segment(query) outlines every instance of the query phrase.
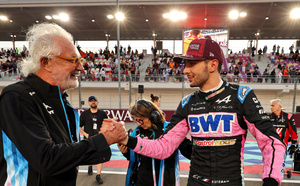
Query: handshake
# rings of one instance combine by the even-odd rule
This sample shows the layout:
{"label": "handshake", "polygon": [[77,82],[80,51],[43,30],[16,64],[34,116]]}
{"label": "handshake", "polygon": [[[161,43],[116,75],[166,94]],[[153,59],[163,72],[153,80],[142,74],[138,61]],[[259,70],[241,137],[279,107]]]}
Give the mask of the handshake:
{"label": "handshake", "polygon": [[128,140],[128,134],[125,128],[125,124],[123,121],[117,122],[117,120],[115,119],[104,119],[102,126],[100,130],[100,133],[102,133],[106,139],[107,143],[110,145],[115,143],[119,143],[125,145],[127,144]]}

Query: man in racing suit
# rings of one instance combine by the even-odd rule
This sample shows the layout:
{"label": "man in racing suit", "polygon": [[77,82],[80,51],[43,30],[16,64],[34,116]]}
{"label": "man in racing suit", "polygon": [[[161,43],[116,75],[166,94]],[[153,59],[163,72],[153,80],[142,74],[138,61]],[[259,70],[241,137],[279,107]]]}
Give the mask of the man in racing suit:
{"label": "man in racing suit", "polygon": [[[280,185],[283,175],[282,176],[285,156],[285,146],[272,126],[268,116],[265,112],[255,95],[252,89],[246,86],[232,85],[220,79],[221,65],[224,59],[223,52],[217,43],[210,39],[195,39],[190,44],[186,55],[179,58],[180,60],[184,59],[186,65],[184,72],[187,76],[190,82],[190,87],[199,87],[199,90],[183,98],[171,120],[166,133],[156,140],[151,140],[130,137],[121,142],[134,151],[140,154],[155,158],[162,159],[166,158],[171,155],[185,137],[189,130],[192,137],[193,147],[191,158],[191,163],[188,181],[188,186],[201,185],[235,185],[243,185],[243,150],[248,129],[256,139],[259,147],[263,154],[263,185]],[[104,125],[106,125],[116,122],[112,120]]]}
{"label": "man in racing suit", "polygon": [[297,147],[297,138],[298,138],[297,134],[297,130],[293,115],[294,114],[287,113],[282,111],[282,103],[280,99],[274,99],[270,101],[271,103],[270,108],[272,113],[270,115],[270,119],[273,124],[274,127],[277,132],[282,140],[283,140],[286,146],[288,146],[289,137],[290,138],[292,143],[288,150],[290,155],[294,153]]}

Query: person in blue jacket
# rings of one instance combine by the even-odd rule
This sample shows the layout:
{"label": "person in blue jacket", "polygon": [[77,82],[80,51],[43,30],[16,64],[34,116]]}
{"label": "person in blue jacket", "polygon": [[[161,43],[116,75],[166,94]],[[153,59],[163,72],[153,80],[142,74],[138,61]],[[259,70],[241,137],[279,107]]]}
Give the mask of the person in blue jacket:
{"label": "person in blue jacket", "polygon": [[[148,186],[159,185],[170,186],[179,185],[179,161],[178,150],[175,151],[169,158],[162,160],[151,158],[137,154],[125,146],[118,144],[119,149],[123,154],[130,162],[129,163],[126,179],[126,186],[130,186],[134,185],[139,186]],[[143,138],[153,139],[157,139],[162,135],[166,128],[169,122],[165,121],[165,118],[160,109],[151,101],[141,99],[136,101],[134,105],[130,107],[130,113],[136,122],[137,126],[130,135],[134,137],[139,136]],[[184,156],[189,157],[191,153],[191,143],[189,146],[189,141],[188,139],[185,147],[184,145],[184,150],[181,152]]]}

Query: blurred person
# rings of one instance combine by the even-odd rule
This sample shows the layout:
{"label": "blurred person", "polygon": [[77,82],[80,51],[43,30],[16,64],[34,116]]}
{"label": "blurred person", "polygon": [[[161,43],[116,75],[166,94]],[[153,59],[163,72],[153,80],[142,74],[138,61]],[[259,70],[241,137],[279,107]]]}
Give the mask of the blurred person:
{"label": "blurred person", "polygon": [[[80,118],[80,124],[79,131],[84,135],[85,139],[89,139],[88,138],[93,136],[99,134],[102,123],[104,119],[108,118],[107,114],[103,111],[97,108],[99,103],[98,99],[94,96],[90,96],[88,99],[88,103],[90,107],[90,108],[81,113]],[[102,163],[98,164],[97,165],[97,174],[95,180],[100,184],[104,183],[103,182],[102,178],[101,180]],[[93,169],[92,165],[88,165],[88,175],[92,175],[93,173]]]}
{"label": "blurred person", "polygon": [[183,54],[185,54],[187,50],[189,45],[191,42],[192,41],[195,39],[200,38],[202,34],[201,33],[199,29],[194,29],[190,31],[189,36],[188,38],[184,40],[183,49]]}
{"label": "blurred person", "polygon": [[268,81],[269,75],[267,69],[265,69],[263,73],[263,79],[266,84]]}
{"label": "blurred person", "polygon": [[161,104],[160,99],[159,97],[152,94],[149,96],[151,97],[151,101],[159,108],[160,108],[160,102]]}
{"label": "blurred person", "polygon": [[283,74],[282,75],[282,71],[280,67],[277,73],[278,81],[278,83],[281,83]]}
{"label": "blurred person", "polygon": [[[177,186],[180,184],[179,171],[179,161],[178,150],[175,151],[171,156],[167,158],[162,160],[151,158],[141,155],[137,154],[123,145],[118,144],[118,148],[123,154],[130,162],[129,163],[126,179],[126,186],[136,185],[137,186],[151,186],[155,185],[168,186]],[[139,136],[139,137],[152,140],[157,139],[162,135],[166,128],[169,123],[165,121],[165,118],[161,111],[153,102],[146,100],[140,99],[142,100],[137,100],[135,104],[131,106],[129,110],[131,115],[137,123],[137,126],[130,135],[133,137]],[[182,151],[183,155],[188,154],[186,157],[190,159],[191,153],[191,144],[188,139],[187,141],[190,145]]]}
{"label": "blurred person", "polygon": [[270,115],[270,119],[274,127],[282,140],[285,144],[287,148],[288,146],[289,139],[291,141],[291,145],[288,149],[288,151],[290,155],[294,153],[298,145],[297,140],[298,139],[297,132],[296,124],[294,119],[293,114],[287,113],[282,111],[282,101],[279,99],[274,99],[269,102],[271,103],[270,108],[272,113]]}
{"label": "blurred person", "polygon": [[275,83],[276,78],[276,74],[275,69],[273,69],[270,74],[271,82],[271,83]]}
{"label": "blurred person", "polygon": [[[188,186],[199,185],[243,185],[243,150],[248,129],[255,138],[263,154],[263,171],[262,178],[264,186],[269,186],[280,185],[283,178],[282,172],[284,167],[285,151],[285,146],[277,133],[273,127],[268,115],[265,112],[252,89],[246,86],[230,84],[220,79],[221,66],[224,59],[223,53],[219,45],[215,42],[209,39],[195,39],[190,43],[187,54],[175,59],[178,63],[184,60],[185,64],[184,74],[186,74],[190,82],[190,87],[198,87],[200,89],[182,99],[165,132],[161,137],[155,140],[150,140],[138,137],[128,137],[120,143],[124,144],[135,152],[142,155],[160,159],[164,159],[170,156],[183,140],[189,131],[192,137],[193,147],[192,151],[190,171],[188,181]],[[104,126],[119,122],[112,120],[107,120]]]}
{"label": "blurred person", "polygon": [[284,83],[288,83],[289,75],[289,73],[288,66],[285,66],[283,72],[283,81]]}
{"label": "blurred person", "polygon": [[80,55],[73,44],[73,39],[70,33],[66,31],[58,25],[49,23],[33,25],[28,31],[26,40],[29,42],[29,58],[23,61],[22,66],[22,73],[26,77],[24,81],[20,81],[4,88],[0,97],[0,115],[1,119],[0,126],[0,185],[76,185],[76,179],[79,165],[94,164],[105,162],[110,160],[111,152],[109,145],[115,143],[124,138],[127,134],[123,125],[119,124],[103,129],[102,133],[87,139],[79,142],[79,113],[68,103],[67,98],[66,90],[78,87],[78,81],[77,76],[84,70],[79,58]]}

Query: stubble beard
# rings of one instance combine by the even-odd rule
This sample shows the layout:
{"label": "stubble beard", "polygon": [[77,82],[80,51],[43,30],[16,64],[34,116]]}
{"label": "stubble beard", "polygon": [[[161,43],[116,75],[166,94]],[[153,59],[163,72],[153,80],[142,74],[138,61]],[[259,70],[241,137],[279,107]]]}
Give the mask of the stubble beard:
{"label": "stubble beard", "polygon": [[71,76],[71,75],[70,73],[67,77],[63,77],[61,74],[57,73],[59,74],[55,74],[54,77],[55,81],[59,84],[61,89],[64,90],[73,89],[78,87],[78,78],[72,78],[75,76]]}
{"label": "stubble beard", "polygon": [[193,82],[190,83],[190,87],[197,87],[202,88],[208,80],[209,79],[209,75],[210,75],[208,71],[208,67],[206,64],[205,71],[204,70],[203,74],[200,75],[200,74],[195,75]]}

